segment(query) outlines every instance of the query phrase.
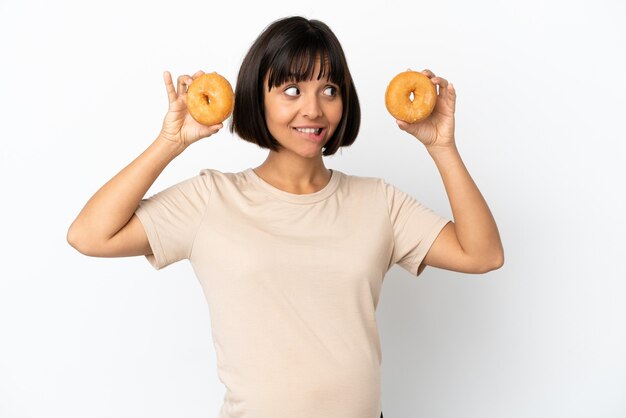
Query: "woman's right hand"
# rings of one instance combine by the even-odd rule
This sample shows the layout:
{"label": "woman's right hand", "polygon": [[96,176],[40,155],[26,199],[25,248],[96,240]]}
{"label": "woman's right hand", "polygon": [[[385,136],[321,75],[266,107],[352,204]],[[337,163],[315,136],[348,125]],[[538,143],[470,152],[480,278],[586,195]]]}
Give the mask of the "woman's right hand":
{"label": "woman's right hand", "polygon": [[174,87],[171,75],[168,71],[164,71],[163,76],[168,96],[169,104],[168,111],[164,119],[160,137],[179,144],[183,150],[191,144],[202,138],[208,137],[216,133],[223,127],[222,123],[211,126],[207,126],[199,123],[188,113],[186,102],[187,89],[193,80],[202,75],[204,71],[198,71],[191,77],[187,75],[182,75],[178,77],[176,90]]}

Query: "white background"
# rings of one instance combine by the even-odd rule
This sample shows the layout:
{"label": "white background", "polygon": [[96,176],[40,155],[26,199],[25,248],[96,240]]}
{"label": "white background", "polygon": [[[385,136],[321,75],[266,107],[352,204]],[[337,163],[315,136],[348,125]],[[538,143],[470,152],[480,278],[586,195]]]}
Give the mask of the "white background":
{"label": "white background", "polygon": [[[327,166],[351,174],[384,178],[443,215],[452,216],[440,175],[421,143],[399,129],[384,107],[384,91],[389,80],[401,70],[427,68],[454,83],[457,90],[456,138],[461,155],[496,218],[505,248],[506,265],[485,275],[467,275],[428,267],[418,280],[396,265],[387,275],[377,313],[383,349],[383,411],[386,417],[575,418],[626,417],[626,291],[624,199],[625,151],[623,126],[626,64],[626,3],[616,0],[573,1],[513,0],[348,3],[322,0],[303,2],[273,0],[250,5],[236,1],[0,1],[0,185],[1,189],[0,352],[0,418],[87,417],[217,417],[225,390],[217,378],[207,305],[190,265],[185,260],[157,273],[143,257],[110,259],[85,257],[66,244],[67,228],[92,194],[155,140],[168,105],[161,72],[193,74],[197,70],[218,71],[234,84],[242,58],[257,35],[274,19],[296,14],[325,21],[342,41],[361,101],[363,120],[356,144],[325,160]],[[260,164],[268,152],[233,136],[226,129],[194,145],[167,167],[149,191],[149,195],[209,168],[234,172]]]}

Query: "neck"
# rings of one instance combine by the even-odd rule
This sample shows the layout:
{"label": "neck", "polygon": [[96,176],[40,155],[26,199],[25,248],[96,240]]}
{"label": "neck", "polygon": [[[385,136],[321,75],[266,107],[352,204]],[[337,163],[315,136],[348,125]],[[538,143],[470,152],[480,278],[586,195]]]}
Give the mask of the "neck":
{"label": "neck", "polygon": [[269,155],[263,163],[254,170],[262,179],[278,188],[292,193],[301,194],[312,193],[322,189],[327,185],[331,177],[331,171],[326,168],[321,155],[315,158],[305,158],[293,159],[285,158],[276,152],[270,151]]}

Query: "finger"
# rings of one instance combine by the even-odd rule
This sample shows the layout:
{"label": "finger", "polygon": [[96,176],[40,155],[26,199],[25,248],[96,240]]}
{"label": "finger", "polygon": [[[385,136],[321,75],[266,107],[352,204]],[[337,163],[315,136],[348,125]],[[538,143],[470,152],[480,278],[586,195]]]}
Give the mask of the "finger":
{"label": "finger", "polygon": [[221,123],[214,125],[210,127],[212,131],[212,134],[214,134],[218,132],[223,126],[223,124]]}
{"label": "finger", "polygon": [[407,122],[397,119],[396,118],[396,122],[398,126],[401,130],[406,130],[408,128],[409,124]]}
{"label": "finger", "polygon": [[195,79],[200,76],[204,74],[205,73],[201,70],[197,71],[192,77],[194,79]]}
{"label": "finger", "polygon": [[168,70],[163,73],[163,78],[165,83],[166,89],[168,95],[168,99],[170,103],[176,100],[177,97],[176,92],[174,88],[172,80],[171,75]]}
{"label": "finger", "polygon": [[454,102],[456,97],[456,91],[452,83],[451,82],[448,86],[448,87],[446,90],[448,94],[448,96],[451,102]]}
{"label": "finger", "polygon": [[219,124],[208,126],[203,126],[203,137],[207,137],[211,136],[215,134],[223,127],[223,123],[219,123]]}
{"label": "finger", "polygon": [[182,95],[186,94],[188,85],[191,84],[192,80],[188,75],[182,75],[178,77],[178,81],[177,92],[179,96]]}
{"label": "finger", "polygon": [[436,77],[434,73],[430,70],[428,69],[424,69],[421,73],[425,75],[429,78],[431,78]]}
{"label": "finger", "polygon": [[431,78],[431,82],[432,82],[437,85],[439,85],[440,88],[447,88],[448,84],[449,84],[447,80],[440,77],[435,77]]}

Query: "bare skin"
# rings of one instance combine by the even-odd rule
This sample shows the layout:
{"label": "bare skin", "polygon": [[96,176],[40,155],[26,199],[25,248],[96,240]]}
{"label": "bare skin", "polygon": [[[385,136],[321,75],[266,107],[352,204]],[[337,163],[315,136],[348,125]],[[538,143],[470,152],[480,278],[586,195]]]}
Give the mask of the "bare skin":
{"label": "bare skin", "polygon": [[[160,134],[145,151],[98,190],[86,204],[68,230],[67,241],[83,254],[102,257],[149,255],[151,251],[144,228],[134,213],[140,201],[166,166],[190,145],[202,138],[211,136],[222,128],[222,124],[207,127],[196,122],[187,112],[185,98],[188,85],[203,72],[199,71],[191,77],[187,75],[180,76],[175,90],[169,72],[163,74],[170,105]],[[439,88],[438,100],[433,113],[425,120],[411,124],[397,120],[398,127],[421,141],[433,159],[441,175],[450,203],[454,219],[444,227],[426,255],[423,264],[460,272],[482,273],[502,267],[504,260],[504,252],[497,227],[487,204],[463,163],[455,143],[454,124],[456,92],[452,84],[428,70],[422,70]],[[267,91],[264,98],[266,109],[266,122],[272,134],[283,146],[279,152],[270,151],[266,160],[254,170],[262,179],[280,189],[297,194],[314,193],[327,185],[332,174],[324,165],[321,153],[323,145],[330,139],[341,118],[341,98],[329,80],[309,80],[301,83],[288,83]],[[296,129],[311,126],[324,128],[322,139],[314,140]]]}
{"label": "bare skin", "polygon": [[[282,190],[296,194],[309,194],[320,190],[330,181],[331,171],[325,167],[322,155],[322,149],[336,130],[342,115],[342,101],[338,86],[325,79],[314,79],[300,82],[287,82],[270,90],[265,89],[264,100],[267,127],[271,134],[284,147],[279,151],[270,151],[265,161],[253,170],[264,180]],[[309,127],[312,126],[324,127],[323,137],[320,141],[309,139],[308,135],[298,132],[296,128]],[[319,74],[319,59],[313,74]],[[267,86],[267,78],[263,85]]]}
{"label": "bare skin", "polygon": [[400,128],[413,136],[423,144],[434,161],[441,175],[451,207],[454,219],[444,227],[424,258],[423,264],[460,272],[475,273],[484,273],[501,267],[504,262],[504,252],[497,226],[486,202],[464,164],[456,146],[454,117],[456,101],[456,91],[451,83],[442,77],[438,77],[431,71],[426,69],[421,72],[429,77],[432,82],[439,87],[437,103],[431,115],[425,120],[411,124],[398,120],[396,122]]}
{"label": "bare skin", "polygon": [[221,129],[224,125],[205,126],[198,123],[188,114],[185,102],[186,89],[192,81],[204,72],[199,71],[192,76],[184,75],[179,76],[175,90],[170,73],[166,71],[163,75],[169,103],[160,134],[146,150],[99,189],[88,201],[69,228],[67,235],[68,242],[80,252],[86,255],[102,257],[119,257],[151,254],[151,249],[142,225],[134,213],[140,201],[165,167],[192,144],[202,138],[209,137]]}

